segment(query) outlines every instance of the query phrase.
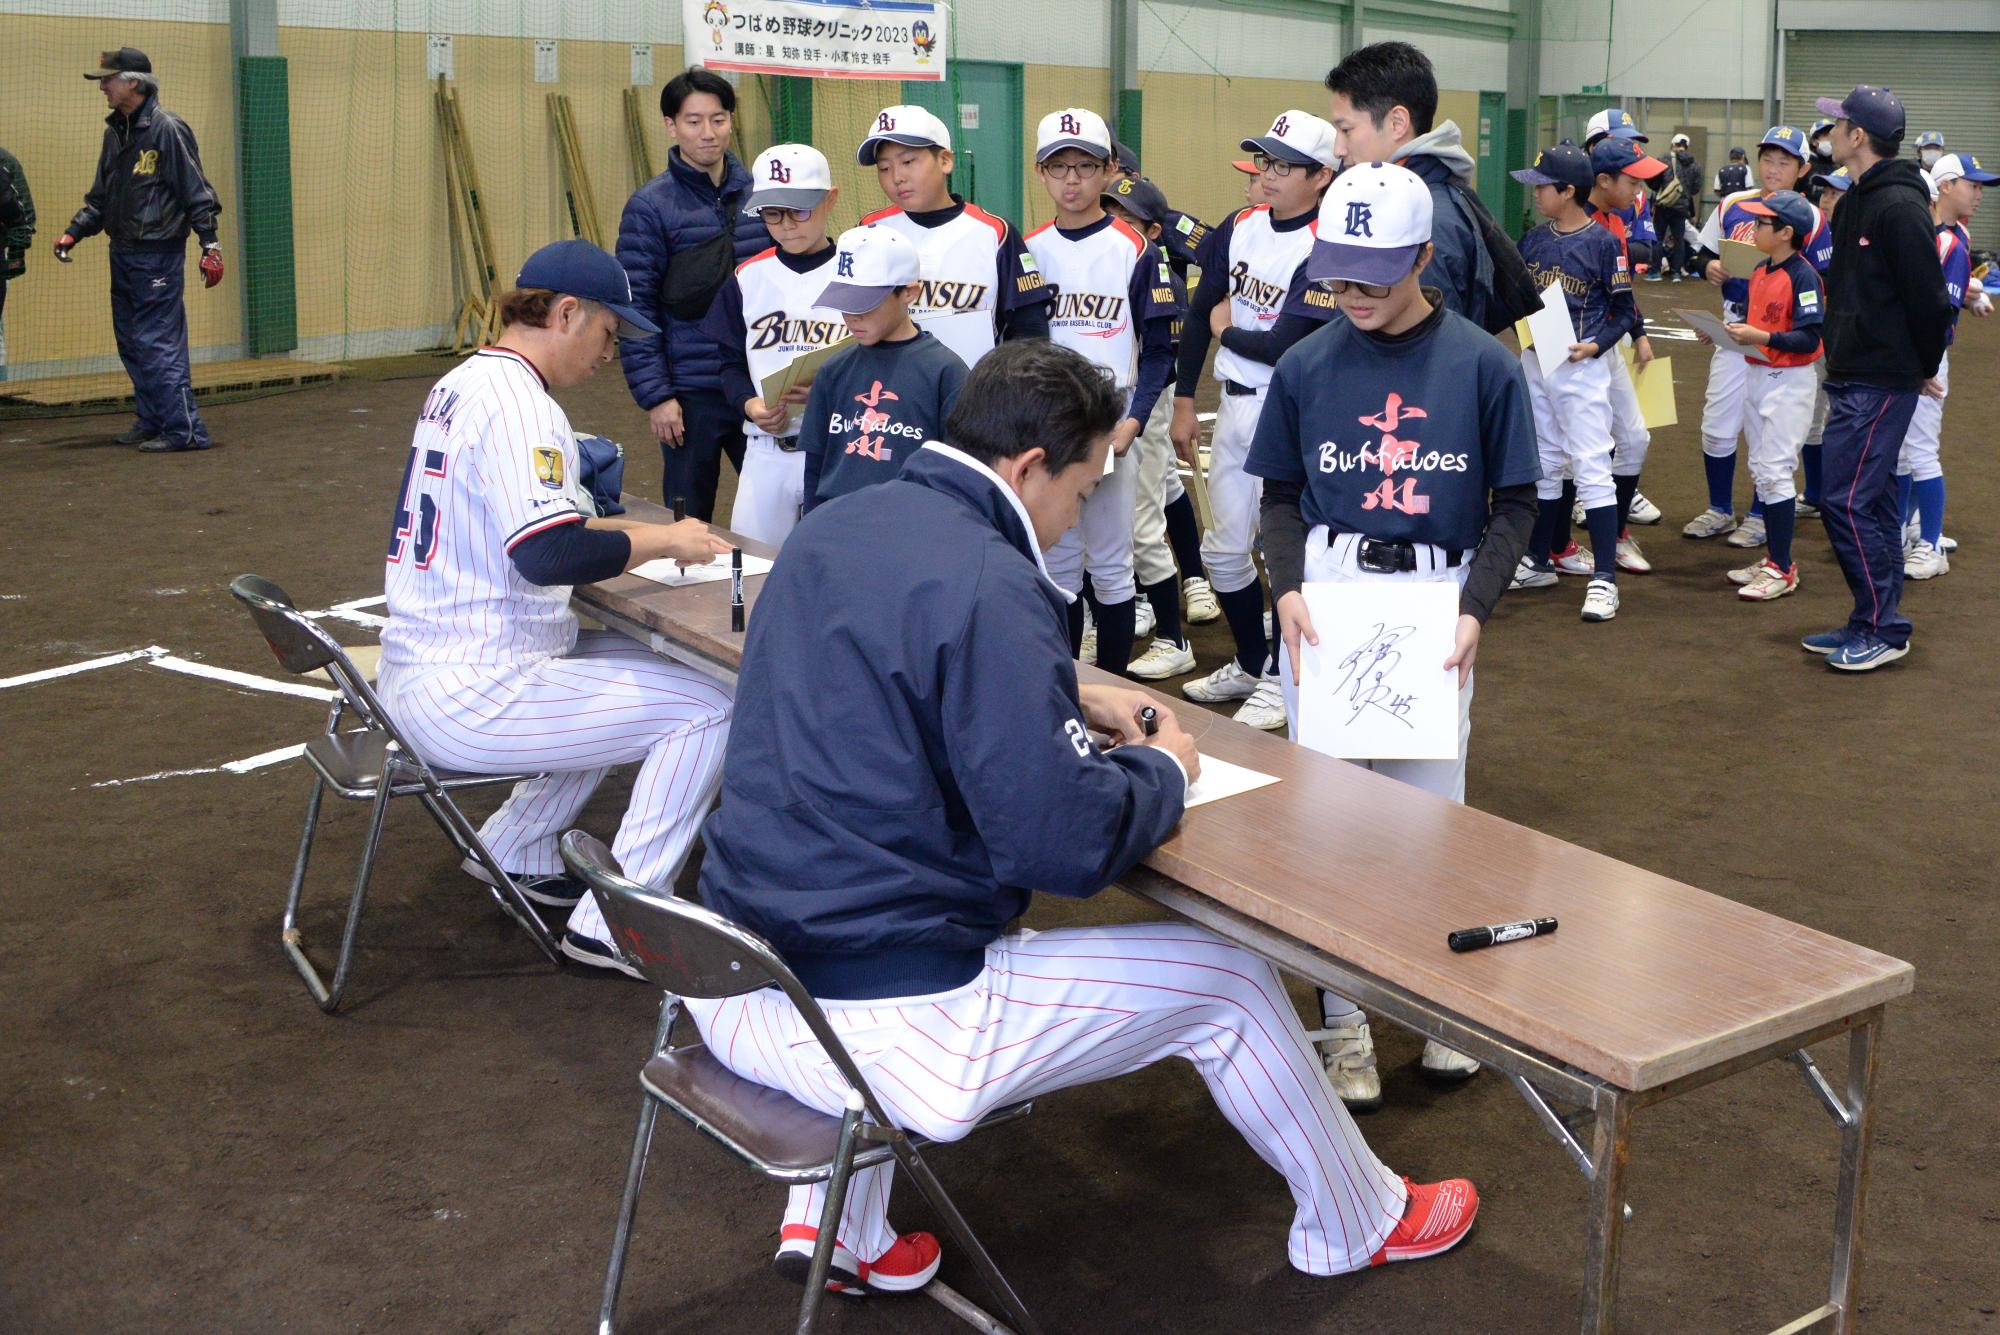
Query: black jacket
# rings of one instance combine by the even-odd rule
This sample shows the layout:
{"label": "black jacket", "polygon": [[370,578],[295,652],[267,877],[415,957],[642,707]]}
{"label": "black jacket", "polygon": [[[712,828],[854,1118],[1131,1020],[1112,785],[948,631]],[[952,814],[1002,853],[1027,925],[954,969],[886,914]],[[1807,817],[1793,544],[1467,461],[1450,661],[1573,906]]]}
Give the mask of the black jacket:
{"label": "black jacket", "polygon": [[184,122],[149,96],[133,114],[109,114],[96,176],[83,205],[66,230],[79,240],[102,231],[109,236],[113,250],[170,251],[183,249],[190,229],[204,245],[215,242],[219,202],[201,167],[195,137]]}
{"label": "black jacket", "polygon": [[1916,389],[1936,373],[1945,349],[1952,308],[1943,278],[1927,190],[1917,163],[1906,158],[1880,161],[1857,180],[1834,215],[1824,334],[1829,378],[1901,390]]}

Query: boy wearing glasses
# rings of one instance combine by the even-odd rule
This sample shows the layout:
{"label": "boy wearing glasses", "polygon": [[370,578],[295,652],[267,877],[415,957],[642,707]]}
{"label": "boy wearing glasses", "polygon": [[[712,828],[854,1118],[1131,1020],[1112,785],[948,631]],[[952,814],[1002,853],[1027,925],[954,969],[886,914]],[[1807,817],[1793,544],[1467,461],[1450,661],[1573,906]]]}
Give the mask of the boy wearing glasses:
{"label": "boy wearing glasses", "polygon": [[1207,676],[1182,687],[1187,698],[1207,704],[1241,699],[1235,720],[1270,731],[1286,727],[1286,709],[1264,626],[1265,597],[1253,557],[1258,525],[1259,481],[1243,467],[1276,362],[1287,349],[1332,313],[1326,293],[1308,290],[1301,280],[1321,199],[1338,163],[1334,126],[1298,109],[1277,116],[1266,135],[1240,141],[1258,168],[1263,204],[1239,212],[1210,232],[1206,264],[1183,325],[1170,434],[1176,450],[1192,464],[1198,431],[1193,398],[1215,330],[1221,330],[1214,371],[1223,388],[1211,442],[1208,486],[1213,523],[1202,539],[1202,560],[1235,640],[1236,656]]}
{"label": "boy wearing glasses", "polygon": [[[1135,636],[1136,594],[1134,567],[1135,490],[1140,460],[1131,450],[1173,372],[1173,332],[1179,314],[1166,255],[1126,222],[1107,213],[1101,201],[1112,151],[1109,129],[1097,112],[1068,107],[1042,117],[1037,131],[1037,168],[1056,210],[1055,220],[1028,235],[1025,242],[1042,275],[1058,294],[1050,307],[1050,340],[1078,351],[1104,370],[1127,401],[1126,413],[1114,430],[1105,472],[1092,493],[1083,499],[1077,522],[1046,555],[1050,576],[1064,591],[1079,593],[1087,570],[1096,600],[1096,666],[1119,675],[1127,675]],[[1082,652],[1084,604],[1073,599],[1066,609],[1073,655]]]}
{"label": "boy wearing glasses", "polygon": [[[1344,170],[1327,195],[1305,276],[1332,293],[1346,319],[1327,323],[1279,360],[1245,467],[1261,480],[1264,557],[1277,604],[1288,709],[1295,715],[1299,645],[1356,627],[1314,627],[1300,589],[1304,582],[1454,581],[1460,588],[1455,650],[1442,666],[1458,668],[1460,741],[1456,760],[1356,762],[1401,781],[1463,803],[1474,663],[1483,624],[1506,588],[1535,522],[1538,466],[1533,413],[1522,371],[1496,339],[1445,305],[1441,290],[1421,283],[1432,260],[1433,197],[1422,178],[1398,164],[1370,163]],[[1378,1105],[1382,1094],[1368,1022],[1349,1000],[1322,992],[1329,1041],[1322,1054],[1335,1090],[1351,1108]],[[1478,1063],[1431,1041],[1422,1058],[1427,1073],[1448,1078],[1470,1077]]]}
{"label": "boy wearing glasses", "polygon": [[800,417],[810,386],[795,386],[780,402],[767,404],[761,396],[760,382],[802,354],[838,341],[847,331],[839,313],[817,303],[830,278],[836,250],[827,235],[829,216],[838,196],[824,155],[806,144],[784,144],[769,148],[755,160],[746,213],[761,218],[777,244],[745,261],[722,288],[706,319],[706,332],[722,353],[722,392],[746,419],[746,449],[729,526],[737,533],[774,546],[781,546],[804,509],[804,457],[799,448]]}
{"label": "boy wearing glasses", "polygon": [[916,245],[922,265],[921,291],[913,310],[914,318],[970,367],[1002,340],[1048,336],[1047,304],[1054,295],[1013,226],[950,192],[950,175],[954,166],[951,135],[942,120],[918,105],[897,105],[879,111],[857,151],[857,164],[876,169],[878,182],[891,206],[862,218],[863,225],[881,225],[897,232]]}

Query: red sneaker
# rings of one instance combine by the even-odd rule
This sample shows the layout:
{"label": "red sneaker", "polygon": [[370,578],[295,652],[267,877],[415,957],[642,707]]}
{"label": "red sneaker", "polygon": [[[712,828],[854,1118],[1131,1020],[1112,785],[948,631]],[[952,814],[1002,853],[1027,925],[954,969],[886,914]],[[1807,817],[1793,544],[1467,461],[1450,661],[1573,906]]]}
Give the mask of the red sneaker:
{"label": "red sneaker", "polygon": [[1369,1263],[1373,1266],[1431,1257],[1452,1249],[1468,1235],[1478,1210],[1478,1195],[1472,1183],[1464,1179],[1450,1179],[1433,1184],[1418,1184],[1403,1178],[1408,1194],[1404,1216]]}
{"label": "red sneaker", "polygon": [[927,1232],[912,1232],[903,1235],[877,1260],[863,1265],[863,1277],[870,1289],[885,1292],[909,1292],[921,1289],[936,1275],[941,1263],[941,1247],[935,1236]]}
{"label": "red sneaker", "polygon": [[[936,1238],[927,1232],[914,1232],[900,1236],[883,1255],[873,1262],[862,1262],[845,1246],[836,1242],[827,1286],[829,1292],[861,1297],[870,1291],[907,1292],[923,1288],[936,1275],[941,1263],[941,1248]],[[774,1269],[792,1282],[803,1284],[810,1272],[812,1254],[817,1241],[817,1227],[790,1223],[781,1229],[781,1243],[773,1262]]]}

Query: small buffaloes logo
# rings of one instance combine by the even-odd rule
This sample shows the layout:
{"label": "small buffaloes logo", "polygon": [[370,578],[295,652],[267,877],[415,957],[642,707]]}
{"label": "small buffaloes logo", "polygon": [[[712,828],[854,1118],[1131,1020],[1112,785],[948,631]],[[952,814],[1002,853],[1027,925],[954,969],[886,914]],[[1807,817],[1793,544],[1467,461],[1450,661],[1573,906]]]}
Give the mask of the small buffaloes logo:
{"label": "small buffaloes logo", "polygon": [[1347,235],[1373,237],[1371,224],[1372,216],[1372,206],[1366,202],[1353,201],[1348,204],[1345,230]]}
{"label": "small buffaloes logo", "polygon": [[885,111],[878,115],[876,129],[878,133],[891,131],[895,130],[896,120],[889,112]]}
{"label": "small buffaloes logo", "polygon": [[790,169],[782,160],[774,159],[770,162],[770,180],[779,183],[789,183],[792,179],[792,173]]}
{"label": "small buffaloes logo", "polygon": [[549,446],[536,446],[533,451],[536,476],[541,485],[550,489],[562,489],[565,478],[563,460],[560,450]]}
{"label": "small buffaloes logo", "polygon": [[854,256],[852,252],[844,250],[839,253],[837,264],[837,277],[850,278],[854,276]]}
{"label": "small buffaloes logo", "polygon": [[1082,132],[1080,122],[1075,115],[1066,112],[1061,114],[1059,125],[1060,132],[1066,135],[1080,136]]}
{"label": "small buffaloes logo", "polygon": [[1270,132],[1273,136],[1282,137],[1289,131],[1288,115],[1281,115],[1273,124]]}

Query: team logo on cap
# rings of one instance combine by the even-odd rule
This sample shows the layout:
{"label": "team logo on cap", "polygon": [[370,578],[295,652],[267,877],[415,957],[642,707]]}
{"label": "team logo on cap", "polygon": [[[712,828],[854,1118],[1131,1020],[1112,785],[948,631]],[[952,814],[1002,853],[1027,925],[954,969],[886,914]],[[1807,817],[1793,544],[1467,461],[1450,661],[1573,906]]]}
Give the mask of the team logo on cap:
{"label": "team logo on cap", "polygon": [[1115,193],[1125,196],[1129,196],[1133,191],[1132,180],[1128,177],[1120,180],[1115,188]]}
{"label": "team logo on cap", "polygon": [[854,256],[852,252],[847,250],[842,250],[838,256],[836,277],[849,278],[854,277]]}
{"label": "team logo on cap", "polygon": [[1289,127],[1288,116],[1281,114],[1273,124],[1270,132],[1272,136],[1283,137],[1288,131]]}
{"label": "team logo on cap", "polygon": [[885,111],[878,115],[876,126],[876,133],[886,133],[895,129],[896,122],[894,117],[889,112]]}
{"label": "team logo on cap", "polygon": [[782,184],[788,184],[792,179],[792,173],[790,169],[782,160],[774,158],[770,163],[770,181]]}
{"label": "team logo on cap", "polygon": [[1345,227],[1346,235],[1359,237],[1364,236],[1372,238],[1372,205],[1358,201],[1350,201],[1347,206],[1347,214]]}
{"label": "team logo on cap", "polygon": [[1065,112],[1060,117],[1059,129],[1062,134],[1074,136],[1081,136],[1082,132],[1081,126],[1077,118],[1072,114]]}

